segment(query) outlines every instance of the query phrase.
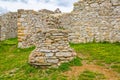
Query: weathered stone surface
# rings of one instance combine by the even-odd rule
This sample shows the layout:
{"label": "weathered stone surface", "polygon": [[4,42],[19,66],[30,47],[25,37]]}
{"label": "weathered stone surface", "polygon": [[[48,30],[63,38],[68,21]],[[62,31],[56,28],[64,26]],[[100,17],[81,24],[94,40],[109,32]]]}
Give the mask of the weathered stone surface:
{"label": "weathered stone surface", "polygon": [[[6,39],[13,38],[17,37],[17,13],[15,12],[10,12],[5,14],[1,16],[0,17],[0,40],[5,40]],[[20,25],[19,23],[18,25]]]}
{"label": "weathered stone surface", "polygon": [[[55,66],[56,65],[60,65],[58,64],[70,60],[76,55],[69,45],[69,42],[76,43],[85,43],[94,41],[99,42],[107,41],[112,42],[120,42],[120,1],[118,0],[80,0],[74,4],[74,8],[72,12],[70,13],[59,13],[58,15],[58,9],[57,12],[56,10],[57,14],[55,12],[47,10],[42,10],[38,12],[31,10],[18,10],[18,13],[9,13],[2,16],[0,16],[0,40],[11,38],[18,36],[18,47],[22,48],[26,48],[35,45],[36,49],[30,54],[35,54],[29,57],[31,62],[31,64],[38,65],[45,65],[50,64]],[[51,57],[53,58],[51,60],[50,56]]]}
{"label": "weathered stone surface", "polygon": [[50,53],[52,51],[50,50],[40,50],[40,52],[46,53]]}
{"label": "weathered stone surface", "polygon": [[54,53],[45,53],[45,56],[48,57],[54,56]]}
{"label": "weathered stone surface", "polygon": [[70,52],[60,52],[56,53],[56,56],[59,57],[68,57],[72,56],[72,53]]}
{"label": "weathered stone surface", "polygon": [[[51,64],[52,67],[54,65],[58,66],[58,64],[65,61],[65,62],[71,60],[71,58],[72,58],[76,55],[72,54],[74,53],[72,49],[70,47],[68,43],[68,38],[66,35],[68,35],[65,30],[54,29],[50,29],[46,31],[42,31],[41,34],[42,39],[40,39],[37,41],[36,41],[38,45],[36,45],[37,48],[32,52],[29,58],[29,60],[30,64],[35,65],[35,64],[40,65]],[[44,55],[39,55],[39,53],[42,53],[46,55],[42,56]],[[62,36],[64,38],[61,38]],[[48,35],[49,32],[49,37]],[[37,33],[36,35],[38,35]],[[59,37],[60,35],[61,37]],[[52,36],[52,40],[51,38]],[[67,39],[65,39],[66,37]],[[57,42],[56,40],[57,38]],[[43,61],[42,59],[43,57]],[[61,52],[62,51],[64,52]],[[63,58],[65,59],[62,59]]]}
{"label": "weathered stone surface", "polygon": [[58,59],[47,59],[48,64],[49,63],[54,63],[56,64],[60,61]]}
{"label": "weathered stone surface", "polygon": [[[63,27],[64,28],[70,30],[69,35],[69,41],[75,43],[83,43],[92,42],[94,39],[96,42],[100,42],[107,41],[112,42],[116,41],[120,42],[120,39],[116,36],[119,36],[120,37],[117,32],[120,32],[120,29],[116,28],[115,27],[116,25],[113,24],[117,24],[117,26],[118,27],[120,27],[119,23],[120,24],[120,1],[118,0],[80,0],[74,4],[74,8],[72,12],[73,13],[69,13],[63,14],[60,18],[61,24]],[[119,19],[119,22],[118,21]],[[114,37],[111,37],[112,36]]]}
{"label": "weathered stone surface", "polygon": [[120,6],[120,1],[118,0],[111,0],[112,4],[115,6]]}

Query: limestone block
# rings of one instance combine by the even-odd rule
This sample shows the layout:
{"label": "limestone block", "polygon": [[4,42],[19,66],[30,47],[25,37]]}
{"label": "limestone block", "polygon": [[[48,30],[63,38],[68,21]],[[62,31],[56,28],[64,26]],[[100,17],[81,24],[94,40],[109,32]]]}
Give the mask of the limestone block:
{"label": "limestone block", "polygon": [[27,26],[29,24],[25,22],[24,23],[23,21],[22,26]]}
{"label": "limestone block", "polygon": [[120,6],[120,0],[111,0],[112,4],[115,6]]}
{"label": "limestone block", "polygon": [[22,30],[18,30],[18,33],[24,33],[24,31]]}
{"label": "limestone block", "polygon": [[52,43],[53,41],[54,40],[48,39],[44,42],[48,43]]}
{"label": "limestone block", "polygon": [[18,42],[22,42],[23,40],[22,39],[18,39]]}
{"label": "limestone block", "polygon": [[92,3],[94,4],[90,4],[90,7],[97,8],[95,7],[99,7],[99,4],[97,3]]}
{"label": "limestone block", "polygon": [[17,26],[20,27],[21,25],[20,21],[19,23],[18,21]]}
{"label": "limestone block", "polygon": [[18,36],[25,36],[25,34],[23,33],[18,33]]}
{"label": "limestone block", "polygon": [[48,57],[54,56],[54,53],[45,53],[45,56]]}
{"label": "limestone block", "polygon": [[45,63],[45,58],[43,57],[36,57],[35,60],[36,63],[42,63],[40,64]]}
{"label": "limestone block", "polygon": [[63,36],[65,34],[61,33],[55,33],[51,35],[55,36]]}
{"label": "limestone block", "polygon": [[37,29],[37,33],[40,33],[42,30],[41,29]]}
{"label": "limestone block", "polygon": [[47,53],[53,52],[51,50],[47,50],[41,49],[40,52]]}
{"label": "limestone block", "polygon": [[58,57],[68,57],[72,56],[72,53],[70,52],[57,52],[56,55]]}
{"label": "limestone block", "polygon": [[58,63],[60,61],[57,59],[47,59],[47,62],[50,63]]}
{"label": "limestone block", "polygon": [[17,20],[21,22],[25,21],[24,18],[20,18]]}
{"label": "limestone block", "polygon": [[18,30],[25,30],[25,27],[21,26],[22,27],[18,27]]}
{"label": "limestone block", "polygon": [[27,16],[28,15],[24,14],[20,16],[23,18]]}
{"label": "limestone block", "polygon": [[45,56],[45,54],[40,52],[33,52],[33,55],[31,56],[36,57]]}
{"label": "limestone block", "polygon": [[64,46],[58,46],[57,48],[61,50],[65,49],[64,48]]}

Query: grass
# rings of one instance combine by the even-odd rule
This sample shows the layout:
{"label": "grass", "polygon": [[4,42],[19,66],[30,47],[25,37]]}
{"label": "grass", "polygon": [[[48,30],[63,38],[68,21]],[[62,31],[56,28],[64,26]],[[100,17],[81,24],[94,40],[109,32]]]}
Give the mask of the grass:
{"label": "grass", "polygon": [[3,41],[0,42],[0,80],[67,80],[67,77],[62,74],[62,72],[70,69],[70,66],[74,66],[74,65],[78,66],[81,65],[81,59],[77,57],[75,58],[71,61],[67,63],[67,66],[66,63],[64,63],[57,69],[53,68],[55,69],[45,69],[47,70],[43,69],[35,68],[34,67],[29,65],[28,63],[28,59],[29,55],[31,52],[31,51],[35,49],[35,47],[26,48],[26,49],[17,48],[17,43],[18,45],[17,38],[13,39],[10,39]]}
{"label": "grass", "polygon": [[79,75],[79,76],[78,80],[99,80],[97,79],[101,80],[104,80],[105,78],[106,77],[102,74],[97,72],[94,72],[87,70],[83,72]]}
{"label": "grass", "polygon": [[102,43],[87,43],[83,44],[85,43],[75,44],[72,43],[70,44],[73,49],[79,54],[77,55],[82,54],[88,56],[88,58],[86,58],[90,61],[92,61],[96,60],[97,62],[97,64],[102,64],[103,63],[111,65],[111,68],[115,70],[120,73],[120,64],[119,66],[120,62],[120,43],[109,43],[106,42]]}
{"label": "grass", "polygon": [[[64,71],[70,70],[70,66],[80,66],[82,65],[81,61],[83,60],[85,60],[78,57],[75,58],[71,61],[70,62],[61,64],[62,65],[58,67],[60,68],[55,69],[55,68],[48,69],[44,69],[34,68],[34,67],[29,65],[28,63],[28,59],[30,52],[36,48],[34,47],[32,47],[24,49],[17,48],[17,38],[15,39],[11,39],[3,41],[0,42],[0,80],[67,80],[67,77],[61,73],[65,72]],[[114,44],[108,43],[95,43],[77,44],[72,44],[71,42],[70,46],[78,53],[78,56],[80,53],[84,55],[87,55],[88,57],[87,59],[91,61],[96,60],[100,61],[98,63],[112,64],[111,65],[110,67],[118,72],[120,72],[120,64],[119,66],[120,60],[120,43],[112,43]],[[78,76],[79,80],[93,80],[100,77],[101,78],[103,78],[103,75],[101,74],[89,71],[85,71]],[[85,78],[86,77],[88,78]]]}
{"label": "grass", "polygon": [[70,66],[82,66],[81,59],[82,58],[77,57],[75,58],[69,62],[63,63],[60,65],[58,69],[61,71],[66,71],[70,70]]}

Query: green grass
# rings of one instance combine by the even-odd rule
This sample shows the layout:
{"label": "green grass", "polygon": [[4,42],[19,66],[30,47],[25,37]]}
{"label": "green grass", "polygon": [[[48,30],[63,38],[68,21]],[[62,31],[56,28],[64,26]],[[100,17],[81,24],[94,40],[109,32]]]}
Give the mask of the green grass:
{"label": "green grass", "polygon": [[105,76],[103,74],[99,73],[86,70],[87,71],[85,71],[79,75],[79,76],[78,80],[99,80],[97,79],[101,80],[104,80],[105,78]]}
{"label": "green grass", "polygon": [[34,67],[29,65],[28,63],[28,59],[29,55],[31,52],[31,51],[35,49],[35,47],[26,48],[26,49],[17,48],[17,43],[18,45],[17,39],[18,38],[14,39],[10,39],[3,41],[0,42],[0,80],[67,80],[67,77],[62,74],[63,71],[66,71],[67,68],[74,65],[78,66],[81,65],[81,59],[77,57],[75,58],[71,61],[66,64],[70,64],[68,65],[63,65],[66,63],[64,63],[57,69],[53,68],[55,69],[48,69],[44,70],[46,69],[34,68]]}
{"label": "green grass", "polygon": [[81,59],[82,58],[76,57],[74,59],[69,62],[63,63],[60,65],[58,69],[61,71],[66,71],[70,70],[70,67],[73,66],[82,66]]}
{"label": "green grass", "polygon": [[[75,58],[71,61],[70,62],[61,64],[58,69],[44,69],[34,68],[34,67],[29,65],[28,63],[28,59],[30,52],[36,48],[34,47],[32,47],[24,49],[17,48],[17,38],[15,39],[11,39],[3,41],[0,42],[0,80],[67,80],[67,77],[62,74],[64,70],[65,71],[70,70],[70,66],[80,66],[82,65],[81,60],[82,62],[81,58],[77,57]],[[120,64],[120,57],[119,59],[120,53],[120,43],[116,43],[112,44],[108,43],[89,43],[85,44],[70,44],[72,48],[74,48],[77,53],[79,54],[80,53],[85,55],[89,55],[88,59],[92,61],[93,60],[100,60],[100,63],[103,62],[107,64],[113,64],[110,67],[118,72],[120,72],[120,67],[119,62]],[[91,72],[87,71],[89,72],[84,72],[77,78],[82,77],[84,77],[81,79],[85,80],[84,78],[87,74],[87,80],[91,80],[97,77],[96,73],[89,71]]]}
{"label": "green grass", "polygon": [[113,67],[115,68],[111,67],[114,69],[118,72],[120,73],[120,65],[117,64],[120,64],[120,43],[109,43],[105,42],[103,43],[87,43],[83,44],[85,43],[75,44],[70,43],[72,44],[70,44],[73,49],[79,54],[82,54],[88,56],[88,58],[86,58],[90,61],[91,61],[95,60],[98,61],[97,64],[105,63],[106,64],[114,64],[111,66],[117,65],[117,67]]}
{"label": "green grass", "polygon": [[[29,55],[31,52],[31,51],[35,49],[35,47],[32,47],[24,49],[17,48],[17,39],[11,39],[7,40],[0,42],[0,80],[47,80],[51,79],[52,80],[56,80],[58,78],[61,80],[65,80],[66,77],[60,73],[59,72],[59,71],[55,69],[56,70],[47,70],[35,68],[34,67],[29,65],[28,63],[28,59]],[[48,73],[49,72],[51,73]]]}

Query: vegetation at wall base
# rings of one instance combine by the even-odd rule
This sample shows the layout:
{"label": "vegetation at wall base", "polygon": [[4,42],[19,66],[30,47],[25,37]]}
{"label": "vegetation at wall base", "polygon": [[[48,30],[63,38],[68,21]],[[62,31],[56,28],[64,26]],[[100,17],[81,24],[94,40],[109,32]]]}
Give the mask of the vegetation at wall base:
{"label": "vegetation at wall base", "polygon": [[58,69],[61,71],[67,71],[71,69],[70,67],[73,66],[82,66],[81,60],[83,60],[81,58],[77,57],[75,57],[75,58],[70,61],[71,62],[62,63],[59,67]]}
{"label": "vegetation at wall base", "polygon": [[[0,80],[51,80],[68,80],[66,75],[62,74],[66,71],[71,70],[71,66],[82,66],[82,63],[80,62],[84,61],[84,58],[80,59],[82,58],[77,57],[72,60],[72,61],[65,63],[61,64],[58,69],[53,68],[49,69],[44,69],[34,68],[34,67],[29,65],[28,62],[28,58],[31,51],[35,49],[35,47],[31,47],[26,49],[23,49],[17,48],[18,41],[17,43],[17,38],[13,39],[11,39],[3,41],[0,42]],[[77,53],[79,57],[79,54],[82,54],[87,56],[89,61],[93,61],[96,60],[98,64],[102,64],[102,63],[110,65],[109,67],[118,72],[119,74],[120,72],[120,66],[119,64],[120,60],[119,55],[120,57],[120,43],[88,43],[82,44],[84,43],[75,44],[71,43],[70,45]],[[83,72],[78,76],[79,80],[84,80],[85,76],[87,76],[87,79],[92,80],[96,79],[96,77],[104,79],[104,75],[94,72],[88,70]]]}
{"label": "vegetation at wall base", "polygon": [[[67,63],[67,66],[66,63],[64,63],[57,69],[54,68],[45,70],[45,69],[34,68],[34,67],[29,65],[28,63],[28,59],[29,55],[31,52],[31,51],[35,49],[35,47],[25,48],[27,49],[22,49],[17,47],[18,41],[17,43],[17,38],[13,38],[15,39],[10,39],[3,41],[0,42],[0,80],[17,80],[15,79],[22,80],[49,80],[49,79],[54,80],[60,79],[61,80],[66,80],[66,76],[62,75],[61,71],[62,72],[67,70],[66,69],[70,70],[70,66],[72,66],[77,65],[75,66],[81,65],[81,61],[81,59],[77,57],[75,58],[71,61]],[[76,61],[80,61],[80,62],[78,62]]]}
{"label": "vegetation at wall base", "polygon": [[120,73],[120,64],[119,66],[120,60],[120,43],[118,42],[114,43],[104,42],[95,43],[97,42],[93,43],[80,43],[76,44],[70,43],[70,46],[76,51],[78,55],[81,54],[85,56],[87,56],[87,58],[85,58],[91,62],[96,61],[96,63],[100,65],[105,65],[103,64],[107,65],[112,66],[108,68],[111,68],[115,70]]}

